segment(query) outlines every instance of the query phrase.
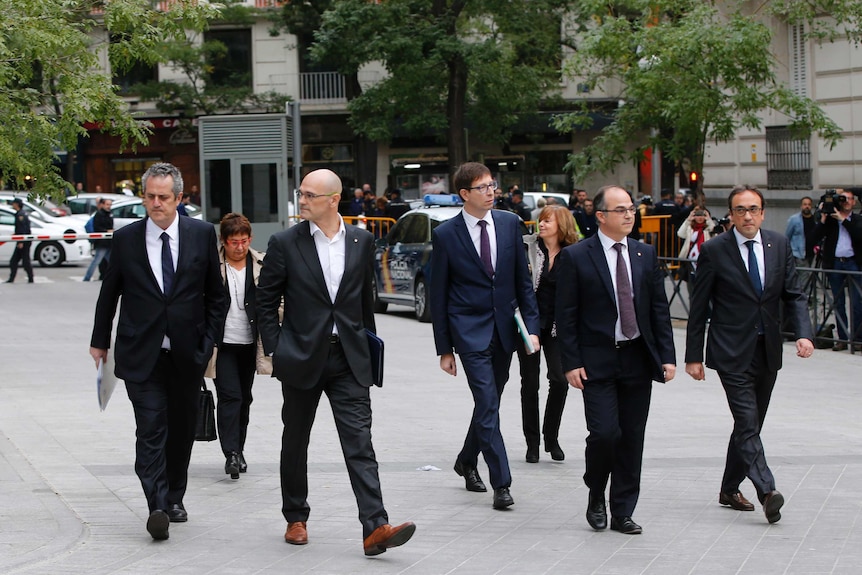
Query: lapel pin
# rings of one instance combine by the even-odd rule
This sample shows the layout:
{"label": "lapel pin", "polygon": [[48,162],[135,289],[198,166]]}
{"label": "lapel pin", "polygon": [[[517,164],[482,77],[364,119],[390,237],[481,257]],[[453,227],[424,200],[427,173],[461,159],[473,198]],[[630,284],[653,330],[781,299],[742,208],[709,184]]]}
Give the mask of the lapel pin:
{"label": "lapel pin", "polygon": [[771,243],[767,243],[767,247],[771,248],[772,246],[772,244]]}
{"label": "lapel pin", "polygon": [[355,238],[353,239],[354,243],[358,243],[358,238]]}
{"label": "lapel pin", "polygon": [[642,255],[642,253],[641,252],[637,252],[637,254],[640,258]]}

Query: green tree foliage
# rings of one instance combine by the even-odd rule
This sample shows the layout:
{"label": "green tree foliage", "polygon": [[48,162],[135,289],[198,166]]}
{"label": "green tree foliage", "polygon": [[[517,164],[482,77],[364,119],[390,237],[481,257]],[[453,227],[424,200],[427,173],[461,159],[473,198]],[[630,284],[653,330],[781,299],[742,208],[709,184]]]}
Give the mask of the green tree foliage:
{"label": "green tree foliage", "polygon": [[[160,112],[179,116],[183,128],[194,131],[192,121],[196,116],[232,113],[237,114],[251,111],[270,112],[283,112],[285,103],[290,97],[274,92],[255,93],[251,85],[251,70],[245,70],[225,74],[228,51],[227,45],[218,40],[204,40],[202,31],[191,31],[186,35],[162,44],[158,61],[182,72],[183,82],[173,80],[153,81],[132,88],[145,101],[153,101]],[[259,14],[259,10],[245,6],[242,0],[225,0],[218,16],[220,24],[230,24],[240,27],[252,25]]]}
{"label": "green tree foliage", "polygon": [[[86,124],[102,125],[103,129],[122,138],[123,145],[132,147],[147,141],[147,126],[133,117],[101,63],[100,52],[107,49],[112,68],[122,71],[140,61],[152,63],[158,60],[161,48],[166,41],[185,37],[186,30],[202,29],[207,19],[216,15],[217,5],[193,0],[174,0],[168,13],[157,11],[150,0],[15,0],[0,2],[0,158],[0,173],[6,180],[20,183],[31,177],[37,194],[59,194],[67,184],[53,165],[58,149],[74,150],[80,137],[87,137]],[[99,29],[105,27],[115,40],[108,46],[100,43]]]}
{"label": "green tree foliage", "polygon": [[[590,145],[570,157],[569,167],[577,179],[595,172],[609,172],[622,162],[639,161],[647,148],[655,146],[677,164],[688,158],[694,171],[702,172],[704,149],[707,141],[722,142],[732,140],[740,129],[762,129],[762,112],[771,109],[787,116],[790,128],[802,139],[815,132],[831,147],[840,139],[840,129],[813,100],[797,95],[777,80],[775,59],[771,50],[772,32],[763,20],[743,11],[744,4],[721,3],[699,0],[622,0],[615,2],[585,0],[576,7],[572,19],[582,24],[580,41],[566,68],[567,73],[585,83],[593,91],[602,90],[619,103],[611,122]],[[556,118],[559,129],[570,129],[590,125],[591,102],[585,100],[578,112]]]}
{"label": "green tree foliage", "polygon": [[389,141],[394,136],[434,136],[447,144],[450,169],[468,159],[468,133],[470,140],[504,144],[521,115],[536,111],[541,103],[555,96],[560,80],[561,42],[561,18],[569,2],[550,0],[390,0],[378,3],[365,0],[335,0],[321,13],[312,53],[316,60],[336,66],[343,75],[355,74],[363,65],[379,61],[387,71],[383,80],[367,87],[349,103],[350,123],[354,130],[376,141]]}

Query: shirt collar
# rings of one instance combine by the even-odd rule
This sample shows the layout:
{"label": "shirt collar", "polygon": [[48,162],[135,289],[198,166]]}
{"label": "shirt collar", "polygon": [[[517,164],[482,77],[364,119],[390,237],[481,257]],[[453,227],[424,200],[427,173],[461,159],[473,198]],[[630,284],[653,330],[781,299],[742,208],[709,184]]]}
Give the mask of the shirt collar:
{"label": "shirt collar", "polygon": [[[743,247],[749,239],[744,236],[734,227],[733,232],[738,246]],[[759,229],[756,235],[753,239],[757,243],[762,244],[761,233]]]}
{"label": "shirt collar", "polygon": [[309,221],[309,230],[313,238],[318,232],[328,241],[331,241],[339,239],[345,235],[346,235],[346,230],[343,218],[339,215],[339,228],[332,240],[326,237],[325,233],[323,231],[315,222]]}
{"label": "shirt collar", "polygon": [[616,243],[621,243],[628,248],[626,238],[625,238],[620,242],[615,241],[606,235],[599,229],[596,234],[598,237],[604,250],[607,251],[613,248]]}
{"label": "shirt collar", "polygon": [[488,222],[489,224],[493,224],[493,219],[491,214],[491,210],[488,210],[485,215],[481,219],[474,216],[466,211],[462,209],[462,214],[464,218],[466,224],[471,227],[476,227],[480,220]]}
{"label": "shirt collar", "polygon": [[171,239],[178,239],[179,214],[175,213],[174,221],[164,230],[157,225],[151,218],[147,218],[146,228],[149,235],[153,235],[156,237],[160,237],[162,232],[166,232]]}

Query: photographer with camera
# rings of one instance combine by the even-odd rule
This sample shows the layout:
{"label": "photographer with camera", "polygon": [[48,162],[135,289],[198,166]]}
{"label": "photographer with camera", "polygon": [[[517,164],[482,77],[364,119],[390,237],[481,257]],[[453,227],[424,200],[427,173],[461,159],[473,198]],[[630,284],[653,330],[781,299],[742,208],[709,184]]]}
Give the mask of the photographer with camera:
{"label": "photographer with camera", "polygon": [[[859,272],[862,267],[862,216],[852,213],[856,203],[855,195],[851,192],[840,189],[826,191],[820,199],[820,220],[813,229],[812,242],[815,246],[823,240],[821,252],[823,269]],[[832,291],[840,341],[833,345],[833,351],[846,350],[850,336],[848,332],[852,333],[854,349],[862,349],[862,288],[862,282],[858,276],[830,272],[827,276]],[[850,286],[850,298],[854,328],[850,330],[847,316],[844,289],[845,283]]]}

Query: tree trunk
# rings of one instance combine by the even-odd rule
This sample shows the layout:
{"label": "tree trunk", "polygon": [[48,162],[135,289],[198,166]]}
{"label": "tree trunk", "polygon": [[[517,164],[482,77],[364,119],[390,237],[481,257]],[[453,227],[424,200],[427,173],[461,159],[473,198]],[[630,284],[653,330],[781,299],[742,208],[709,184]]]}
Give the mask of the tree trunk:
{"label": "tree trunk", "polygon": [[468,160],[465,133],[465,119],[468,70],[462,57],[459,53],[453,57],[448,66],[449,76],[447,106],[447,118],[449,126],[447,140],[449,174],[450,178],[459,166]]}
{"label": "tree trunk", "polygon": [[[367,182],[378,196],[382,195],[381,191],[377,189],[376,179],[377,171],[377,143],[368,139],[365,135],[357,134],[354,141],[356,174],[356,186],[360,187]],[[362,94],[362,89],[358,79],[358,73],[355,72],[345,76],[345,95],[348,103]]]}

